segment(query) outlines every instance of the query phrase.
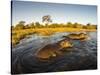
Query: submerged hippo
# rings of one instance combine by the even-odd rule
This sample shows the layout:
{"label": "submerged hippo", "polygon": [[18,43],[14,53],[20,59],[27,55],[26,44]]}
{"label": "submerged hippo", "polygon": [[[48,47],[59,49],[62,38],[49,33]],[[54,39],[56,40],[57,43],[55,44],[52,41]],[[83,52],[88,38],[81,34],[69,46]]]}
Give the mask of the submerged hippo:
{"label": "submerged hippo", "polygon": [[49,44],[45,46],[39,50],[38,51],[36,54],[36,56],[38,59],[45,60],[58,56],[62,54],[61,49],[66,48],[72,47],[72,45],[68,40],[64,39],[65,40],[62,40],[58,42],[53,44]]}
{"label": "submerged hippo", "polygon": [[[81,40],[82,41],[88,39],[88,37],[87,34],[84,33],[75,34],[75,33],[73,33],[66,36],[67,38],[74,39],[74,40]],[[64,37],[65,37],[65,36]]]}

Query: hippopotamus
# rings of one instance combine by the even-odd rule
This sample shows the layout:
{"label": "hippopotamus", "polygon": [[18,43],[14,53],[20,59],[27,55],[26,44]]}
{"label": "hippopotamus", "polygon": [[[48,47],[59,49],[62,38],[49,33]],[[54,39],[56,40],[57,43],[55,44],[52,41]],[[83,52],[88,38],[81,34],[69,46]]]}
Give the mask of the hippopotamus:
{"label": "hippopotamus", "polygon": [[37,58],[43,60],[47,60],[51,58],[58,57],[56,56],[62,55],[62,51],[60,51],[64,48],[71,48],[72,47],[72,43],[69,43],[71,42],[66,39],[63,39],[63,40],[56,42],[58,43],[49,44],[38,50],[35,55],[36,55]]}
{"label": "hippopotamus", "polygon": [[63,37],[75,40],[79,40],[83,41],[89,39],[88,35],[84,33],[78,33],[80,34],[73,33],[66,36],[63,36]]}

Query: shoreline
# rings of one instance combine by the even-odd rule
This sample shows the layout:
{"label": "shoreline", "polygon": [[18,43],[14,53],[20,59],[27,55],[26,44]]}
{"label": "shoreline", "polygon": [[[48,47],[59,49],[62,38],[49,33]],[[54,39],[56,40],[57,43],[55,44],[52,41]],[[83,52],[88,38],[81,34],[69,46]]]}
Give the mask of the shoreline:
{"label": "shoreline", "polygon": [[13,30],[11,32],[12,36],[11,34],[12,40],[11,39],[12,45],[17,45],[20,41],[21,40],[29,36],[34,34],[38,34],[42,36],[42,35],[47,36],[49,36],[57,32],[60,32],[58,33],[63,32],[95,32],[98,30],[96,29],[89,29],[75,28],[69,28],[62,27],[58,28],[35,28],[27,29]]}
{"label": "shoreline", "polygon": [[60,32],[82,32],[80,31],[87,32],[94,32],[98,30],[96,29],[88,29],[76,28],[65,28],[59,27],[61,28],[37,28],[25,29],[13,30],[12,29],[12,33],[25,32],[23,31],[27,32],[26,31],[31,32],[35,31],[34,32],[47,31]]}

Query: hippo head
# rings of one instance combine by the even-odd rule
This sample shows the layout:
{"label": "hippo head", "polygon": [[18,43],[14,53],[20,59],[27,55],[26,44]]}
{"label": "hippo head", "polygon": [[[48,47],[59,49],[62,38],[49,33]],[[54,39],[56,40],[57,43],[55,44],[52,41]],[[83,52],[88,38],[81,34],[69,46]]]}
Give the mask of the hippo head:
{"label": "hippo head", "polygon": [[70,41],[66,40],[63,40],[59,42],[59,43],[61,47],[61,48],[65,48],[72,47],[72,43],[71,45]]}

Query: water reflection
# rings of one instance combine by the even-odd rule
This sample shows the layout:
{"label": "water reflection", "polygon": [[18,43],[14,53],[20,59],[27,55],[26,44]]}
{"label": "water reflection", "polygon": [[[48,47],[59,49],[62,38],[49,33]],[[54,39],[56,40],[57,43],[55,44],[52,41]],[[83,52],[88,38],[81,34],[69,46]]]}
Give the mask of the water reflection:
{"label": "water reflection", "polygon": [[89,32],[87,33],[90,38],[89,40],[85,41],[76,40],[72,40],[72,42],[74,45],[74,47],[70,49],[71,51],[66,53],[62,56],[59,56],[61,57],[55,59],[52,61],[46,62],[42,62],[36,59],[34,55],[37,50],[42,47],[46,45],[47,44],[51,44],[61,40],[64,39],[62,36],[70,34],[68,33],[56,33],[50,36],[51,37],[45,36],[40,36],[35,34],[31,36],[28,38],[26,38],[22,40],[21,41],[16,47],[12,48],[12,73],[29,73],[46,72],[63,71],[77,70],[92,69],[96,69],[97,67],[97,33],[95,32]]}

